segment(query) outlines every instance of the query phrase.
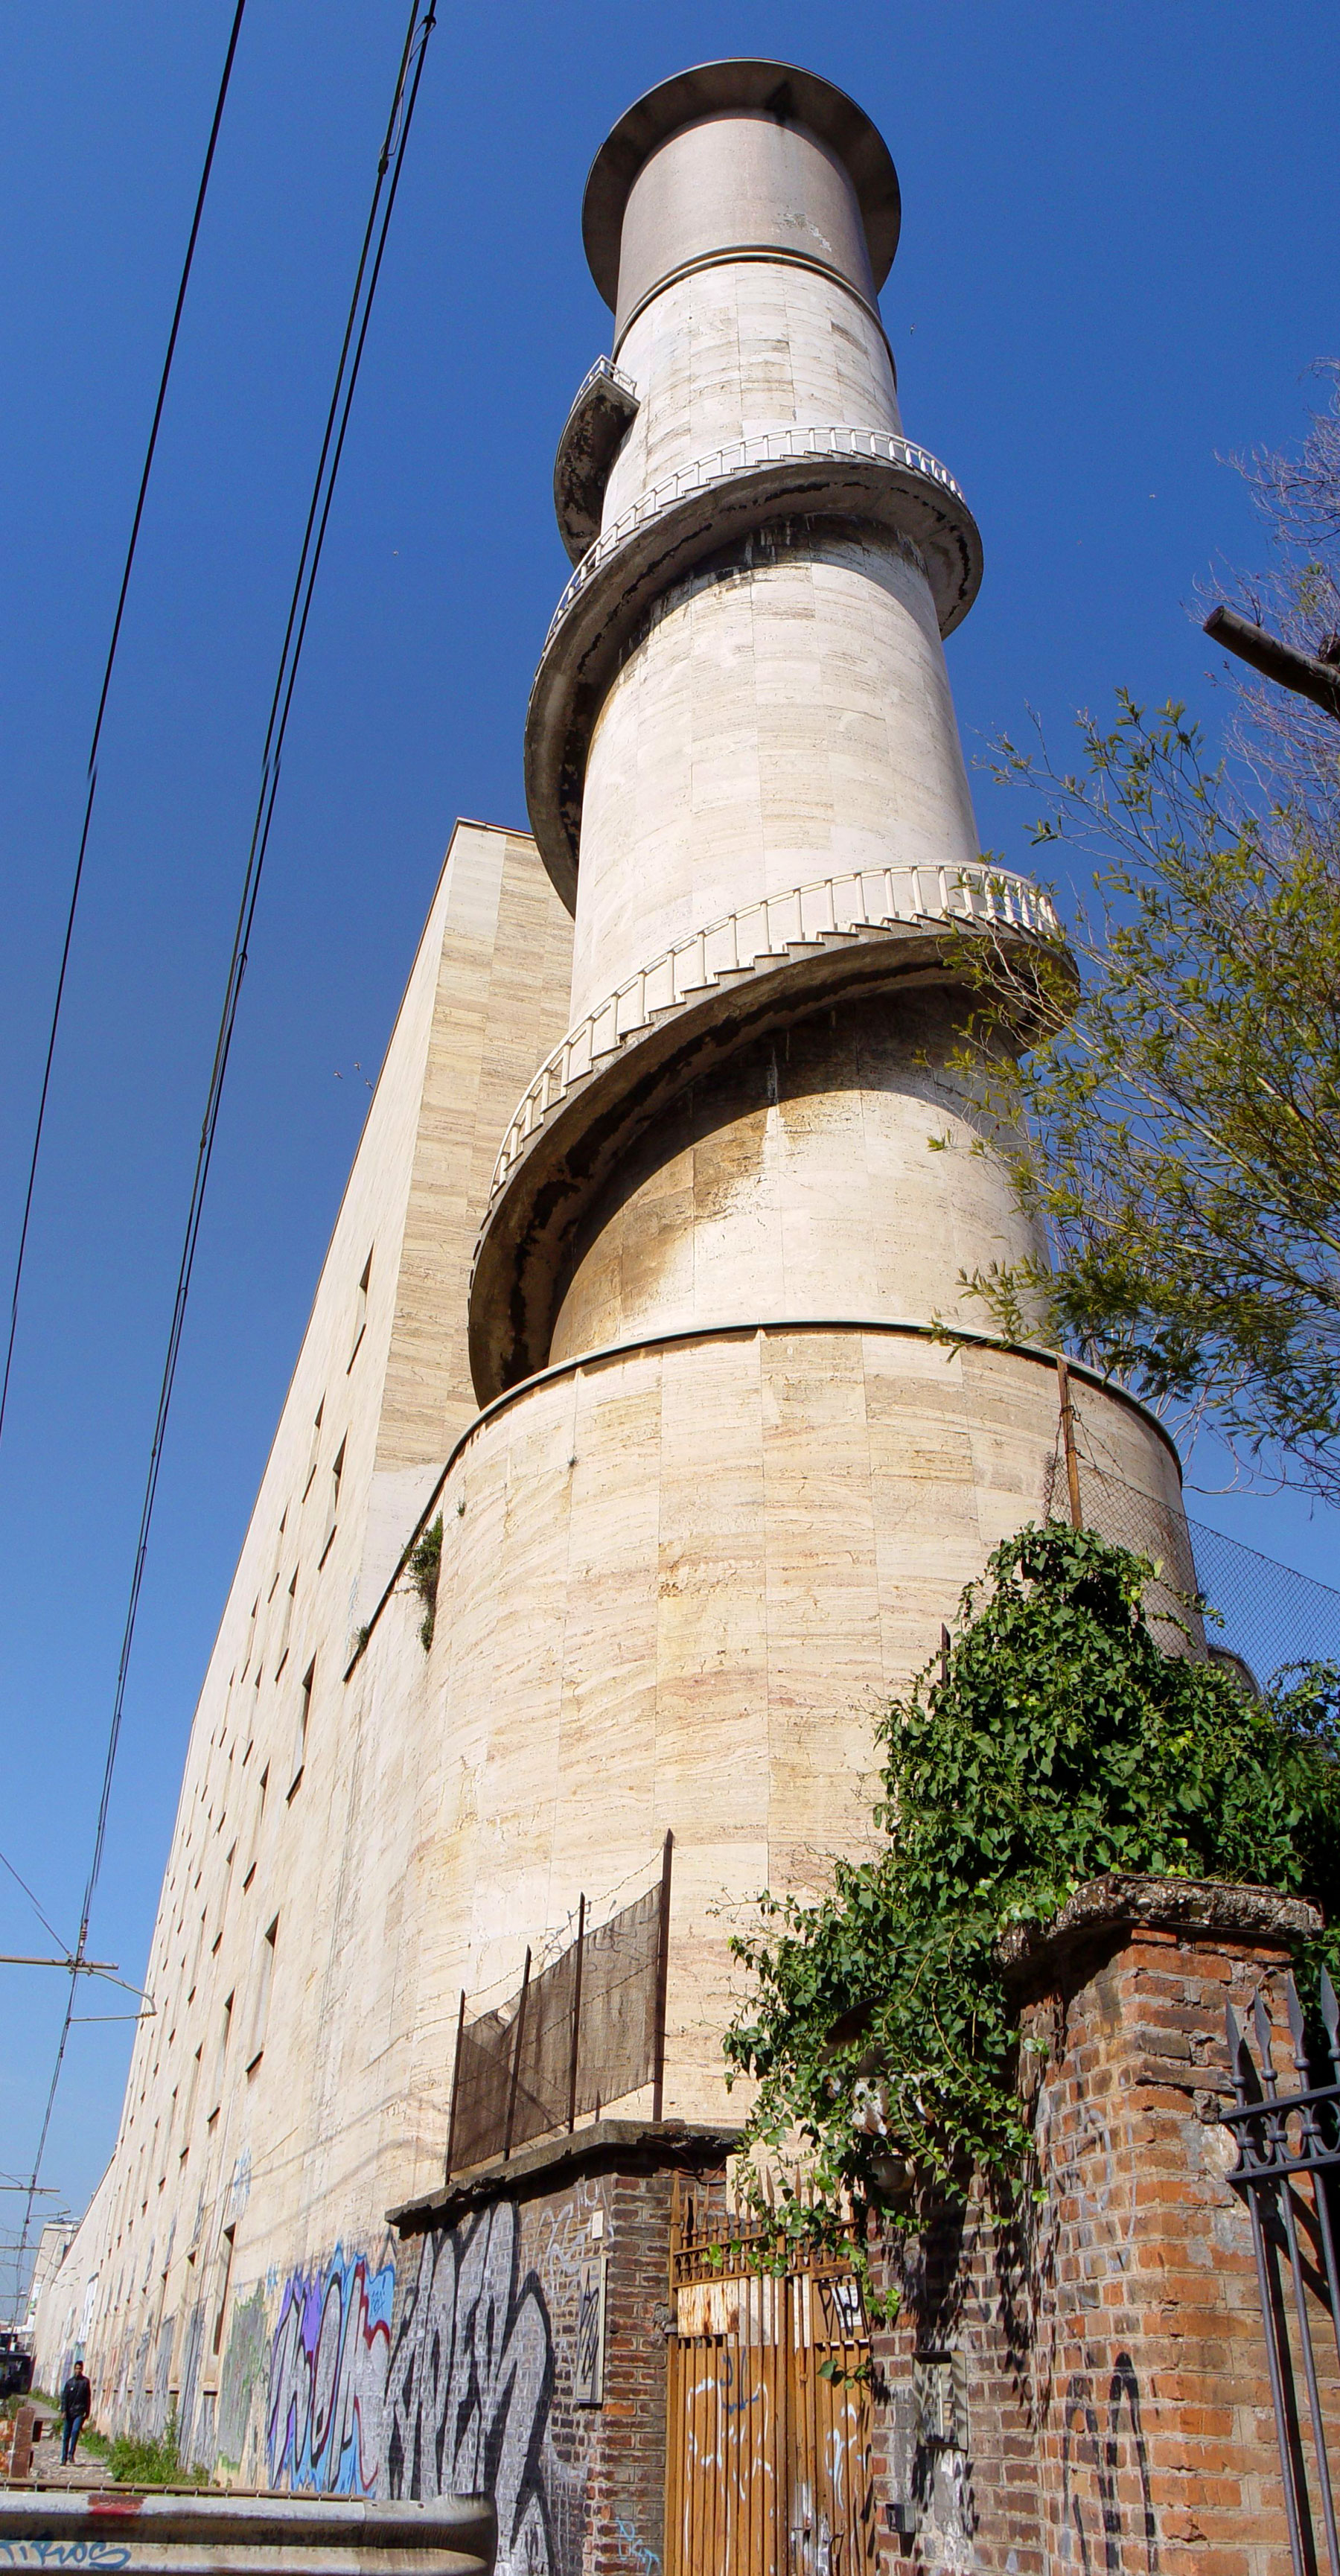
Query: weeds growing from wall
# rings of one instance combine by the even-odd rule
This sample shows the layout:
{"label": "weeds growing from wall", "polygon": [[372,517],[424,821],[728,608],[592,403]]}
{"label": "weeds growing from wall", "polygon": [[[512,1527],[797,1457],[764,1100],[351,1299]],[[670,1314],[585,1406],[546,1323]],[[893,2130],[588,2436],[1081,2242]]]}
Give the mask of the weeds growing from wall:
{"label": "weeds growing from wall", "polygon": [[425,1652],[431,1647],[435,1628],[436,1605],[443,1544],[443,1518],[441,1512],[424,1532],[408,1557],[407,1569],[411,1582],[426,1607],[418,1635]]}

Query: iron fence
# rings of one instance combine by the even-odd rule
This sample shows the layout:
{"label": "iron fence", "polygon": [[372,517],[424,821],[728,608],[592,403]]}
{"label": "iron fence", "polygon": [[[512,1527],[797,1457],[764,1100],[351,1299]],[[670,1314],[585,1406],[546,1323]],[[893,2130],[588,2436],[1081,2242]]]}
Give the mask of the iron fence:
{"label": "iron fence", "polygon": [[[1340,2171],[1340,2010],[1329,1978],[1323,1970],[1320,1993],[1327,2065],[1310,2067],[1303,2019],[1292,1977],[1285,1986],[1296,2073],[1304,2080],[1293,2091],[1280,2091],[1273,2059],[1271,2024],[1259,1997],[1252,2012],[1259,2064],[1231,2004],[1226,2015],[1236,2105],[1221,2116],[1236,2140],[1239,2160],[1227,2178],[1248,2202],[1294,2576],[1316,2576],[1318,2506],[1330,2576],[1340,2576],[1340,2556],[1313,2317],[1327,2315],[1340,2371],[1340,2284],[1335,2245],[1336,2176]],[[1324,2083],[1308,2081],[1318,2070],[1327,2074]]]}
{"label": "iron fence", "polygon": [[601,1926],[587,1928],[585,1894],[579,1901],[577,1939],[533,1978],[528,1947],[521,1985],[509,2001],[467,2023],[465,1992],[460,1999],[446,2167],[447,2176],[512,2151],[533,2139],[576,2126],[576,2121],[651,2084],[653,2120],[662,2116],[668,1935],[673,1835],[666,1834],[659,1882]]}

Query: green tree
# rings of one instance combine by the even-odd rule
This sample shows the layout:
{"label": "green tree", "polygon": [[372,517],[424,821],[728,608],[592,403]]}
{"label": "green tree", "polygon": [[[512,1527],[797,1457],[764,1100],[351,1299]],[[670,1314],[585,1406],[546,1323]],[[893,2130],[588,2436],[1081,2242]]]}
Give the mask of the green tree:
{"label": "green tree", "polygon": [[1108,1870],[1248,1882],[1319,1898],[1330,1917],[1340,1899],[1340,1780],[1335,1761],[1340,1671],[1315,1667],[1258,1700],[1214,1662],[1165,1652],[1149,1630],[1141,1600],[1152,1567],[1094,1534],[1055,1524],[1026,1529],[994,1552],[986,1589],[965,1591],[947,1665],[930,1664],[882,1721],[884,1849],[862,1863],[838,1861],[830,1894],[814,1908],[765,1901],[761,1929],[734,1946],[753,1974],[753,1992],[726,2041],[731,2067],[761,2079],[749,2133],[773,2144],[799,2131],[812,2157],[818,2225],[831,2223],[845,2192],[864,2209],[887,2187],[892,2159],[942,2180],[972,2164],[1010,2185],[1030,2146],[1016,2082],[1020,2022],[997,1957],[1000,1935],[1012,1922],[1050,1920],[1078,1884]]}
{"label": "green tree", "polygon": [[[1242,677],[1223,759],[1209,760],[1200,730],[1171,702],[1152,716],[1121,692],[1111,730],[1080,718],[1081,762],[1070,772],[1055,766],[1045,745],[999,744],[998,773],[1042,794],[1034,845],[1072,849],[1093,861],[1096,902],[1063,946],[1040,941],[1029,955],[965,937],[964,958],[978,998],[969,1049],[1022,1203],[1040,1219],[1050,1258],[974,1274],[970,1284],[1002,1331],[1039,1334],[1113,1372],[1150,1399],[1210,1412],[1233,1447],[1334,1498],[1340,1493],[1340,726],[1304,700]],[[1315,417],[1298,459],[1261,454],[1245,468],[1275,544],[1270,579],[1238,591],[1246,610],[1314,653],[1340,657],[1340,372],[1333,369],[1330,408]],[[997,1042],[1018,1030],[1023,1010],[1031,1045],[1017,1058]]]}

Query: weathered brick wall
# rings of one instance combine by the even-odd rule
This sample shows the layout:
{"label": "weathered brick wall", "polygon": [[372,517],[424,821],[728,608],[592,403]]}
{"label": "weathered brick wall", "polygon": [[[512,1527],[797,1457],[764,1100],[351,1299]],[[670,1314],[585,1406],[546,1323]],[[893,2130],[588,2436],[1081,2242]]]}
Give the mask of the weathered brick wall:
{"label": "weathered brick wall", "polygon": [[[630,2134],[575,2170],[546,2167],[547,2149],[517,2159],[515,2172],[475,2188],[473,2207],[443,2212],[455,2222],[410,2238],[401,2248],[386,2392],[384,2493],[426,2496],[488,2486],[499,2511],[499,2576],[659,2576],[663,2550],[670,2207],[677,2153],[665,2133]],[[604,2266],[604,2367],[600,2404],[582,2403],[583,2303]],[[686,2132],[681,2153],[693,2172],[719,2170],[724,2152]]]}
{"label": "weathered brick wall", "polygon": [[[873,2446],[877,2499],[877,2546],[881,2576],[912,2569],[981,2571],[981,2576],[1041,2576],[1043,2562],[1032,2380],[1026,2232],[997,2209],[978,2179],[963,2206],[928,2213],[923,2231],[889,2247],[880,2274],[881,2286],[896,2289],[900,2302],[896,2324],[872,2331],[876,2394]],[[948,2372],[953,2421],[949,2440],[919,2437],[928,2366]]]}
{"label": "weathered brick wall", "polygon": [[[1224,2005],[1245,2015],[1260,1993],[1272,2019],[1275,2061],[1286,2084],[1294,2066],[1282,1999],[1294,1909],[1253,1891],[1199,1890],[1162,1882],[1106,1882],[1082,1893],[1048,1939],[1016,1943],[1034,2114],[1038,2197],[1003,2227],[978,2182],[960,2212],[942,2208],[887,2262],[905,2297],[897,2325],[876,2336],[882,2568],[983,2571],[983,2576],[1128,2576],[1285,2576],[1290,2560],[1249,2213],[1225,2180],[1235,2149],[1217,2114],[1230,2089]],[[918,2362],[948,2353],[959,2408],[951,2440],[909,2439]],[[1340,2382],[1332,2324],[1321,2306],[1313,2318],[1325,2414],[1340,2431]],[[901,2535],[890,2527],[903,2497],[917,2528]]]}

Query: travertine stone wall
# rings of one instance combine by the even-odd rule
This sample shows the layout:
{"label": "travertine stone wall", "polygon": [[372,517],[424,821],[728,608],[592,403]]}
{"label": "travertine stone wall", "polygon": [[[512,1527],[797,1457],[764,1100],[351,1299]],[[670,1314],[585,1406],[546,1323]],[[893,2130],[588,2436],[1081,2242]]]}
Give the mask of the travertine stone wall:
{"label": "travertine stone wall", "polygon": [[862,866],[971,865],[980,850],[934,609],[925,575],[890,543],[862,532],[800,526],[760,535],[668,591],[624,661],[595,726],[586,774],[574,954],[573,1019],[687,933],[768,895]]}
{"label": "travertine stone wall", "polygon": [[[564,1025],[570,927],[527,838],[465,823],[457,828],[372,1103],[195,1714],[146,1978],[156,2010],[137,2035],[114,2162],[39,2310],[40,2368],[54,2373],[73,2340],[85,2345],[102,2421],[160,2426],[175,2405],[190,2454],[264,2480],[265,2449],[243,2461],[241,2381],[267,2381],[273,2283],[303,2281],[314,2264],[376,2282],[385,2208],[411,2181],[437,2177],[449,2063],[414,2091],[418,1926],[406,1900],[406,1860],[432,1826],[418,1751],[427,1728],[417,1597],[378,1631],[379,1703],[345,1677],[359,1624],[381,1597],[454,1432],[474,1412],[465,1349],[464,1280],[506,1109]],[[429,1993],[417,2027],[432,2025],[437,2000]]]}
{"label": "travertine stone wall", "polygon": [[642,495],[681,465],[733,440],[791,424],[901,429],[889,344],[874,314],[827,278],[787,264],[759,260],[705,269],[668,286],[648,305],[616,350],[619,367],[636,384],[640,405],[609,476],[602,522],[607,529]]}
{"label": "travertine stone wall", "polygon": [[1038,1252],[1038,1237],[1017,1206],[1000,1158],[976,1149],[982,1127],[969,1090],[948,1062],[965,1035],[966,1005],[956,988],[939,981],[817,1014],[739,1050],[712,1080],[690,1087],[629,1158],[589,1217],[555,1325],[551,1357],[559,1361],[604,1344],[689,1327],[834,1314],[893,1321],[934,1317],[981,1328],[984,1309],[962,1286],[963,1274]]}
{"label": "travertine stone wall", "polygon": [[[418,1852],[406,1901],[433,1946],[432,1984],[441,1996],[516,1976],[530,1927],[563,1925],[580,1895],[648,1869],[668,1826],[675,1836],[665,2105],[679,2117],[727,2117],[719,2037],[736,1995],[728,1937],[764,1889],[818,1892],[837,1852],[857,1852],[872,1838],[876,1712],[938,1646],[940,1626],[997,1541],[1051,1505],[1057,1450],[1056,1375],[1044,1361],[980,1346],[947,1347],[913,1331],[782,1328],[702,1334],[567,1365],[492,1408],[458,1453],[443,1491],[444,1552],[428,1690],[436,1721],[420,1758],[434,1769],[434,1838]],[[1176,1460],[1136,1407],[1084,1383],[1084,1406],[1161,1555],[1180,1506]]]}

